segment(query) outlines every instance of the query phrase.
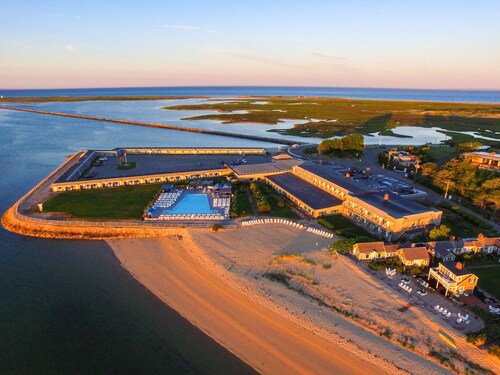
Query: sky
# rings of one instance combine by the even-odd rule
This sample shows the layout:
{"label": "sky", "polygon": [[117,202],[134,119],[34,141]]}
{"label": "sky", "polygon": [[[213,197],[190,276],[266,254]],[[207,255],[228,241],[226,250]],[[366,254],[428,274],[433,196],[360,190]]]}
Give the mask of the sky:
{"label": "sky", "polygon": [[453,89],[500,89],[500,0],[488,0],[315,0],[194,1],[189,0],[103,1],[0,0],[0,89],[42,88],[241,85],[359,87]]}

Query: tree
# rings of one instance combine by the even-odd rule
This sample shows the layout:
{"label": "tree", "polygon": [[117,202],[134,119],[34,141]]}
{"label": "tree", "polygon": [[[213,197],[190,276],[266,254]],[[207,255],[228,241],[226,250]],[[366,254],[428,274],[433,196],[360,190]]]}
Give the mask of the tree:
{"label": "tree", "polygon": [[428,163],[421,164],[420,169],[423,176],[429,176],[433,174],[437,169],[437,164],[436,164],[432,162],[428,162]]}
{"label": "tree", "polygon": [[438,227],[431,230],[429,234],[429,238],[434,241],[441,240],[447,240],[451,231],[451,229],[445,225],[443,224]]}
{"label": "tree", "polygon": [[320,153],[330,153],[334,151],[351,151],[360,152],[364,150],[364,137],[360,134],[354,133],[345,136],[341,138],[327,139],[324,140],[320,143],[319,148]]}
{"label": "tree", "polygon": [[332,250],[334,250],[340,252],[352,252],[354,244],[356,243],[356,239],[352,238],[354,239],[347,239],[339,240],[333,243],[332,246]]}
{"label": "tree", "polygon": [[468,152],[473,151],[477,149],[483,145],[483,144],[477,141],[469,141],[467,142],[460,143],[457,145],[457,149],[461,152]]}

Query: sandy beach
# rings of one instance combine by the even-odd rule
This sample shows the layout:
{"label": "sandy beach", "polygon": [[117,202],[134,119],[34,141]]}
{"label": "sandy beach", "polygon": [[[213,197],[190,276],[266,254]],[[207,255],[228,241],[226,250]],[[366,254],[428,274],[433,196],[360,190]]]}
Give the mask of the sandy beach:
{"label": "sandy beach", "polygon": [[[404,312],[397,312],[405,301],[359,270],[344,257],[333,257],[324,250],[331,241],[297,229],[279,225],[249,227],[215,233],[200,229],[189,229],[187,236],[150,239],[128,239],[107,241],[124,267],[138,280],[162,300],[207,334],[261,373],[322,373],[385,373],[444,374],[450,371],[424,357],[429,349],[418,340],[430,340],[437,350],[443,345],[437,337],[438,325],[431,317],[415,309]],[[298,290],[292,290],[261,275],[267,271],[281,271],[286,270],[298,275],[306,275],[304,280],[297,278]],[[410,350],[382,337],[375,327],[390,327],[395,337],[416,337],[415,348]],[[321,304],[317,304],[319,300],[338,305],[341,309],[362,315],[366,320],[350,319]],[[466,353],[475,350],[469,345],[464,346],[459,337],[455,337]],[[309,298],[296,291],[300,290],[319,299]]]}

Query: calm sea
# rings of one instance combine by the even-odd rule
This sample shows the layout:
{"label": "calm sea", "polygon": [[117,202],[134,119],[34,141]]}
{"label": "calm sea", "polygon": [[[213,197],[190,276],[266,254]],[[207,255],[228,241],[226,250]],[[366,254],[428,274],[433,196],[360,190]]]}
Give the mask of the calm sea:
{"label": "calm sea", "polygon": [[500,103],[500,90],[434,90],[412,89],[354,88],[319,87],[279,87],[271,86],[267,87],[251,86],[208,86],[206,87],[152,87],[130,88],[105,88],[71,89],[31,90],[0,90],[0,95],[7,97],[69,96],[158,96],[162,95],[209,96],[239,96],[243,95],[256,96],[310,96],[367,99],[430,101]]}
{"label": "calm sea", "polygon": [[[17,374],[228,374],[254,373],[249,367],[157,299],[120,266],[110,249],[102,241],[79,241],[49,240],[23,237],[7,232],[1,228],[0,233],[0,373]],[[125,144],[154,145],[198,145],[202,142],[208,145],[224,144],[224,139],[212,136],[195,139],[187,133],[159,131],[155,129],[116,126],[112,124],[4,111],[0,111],[0,209],[2,213],[26,192],[64,160],[65,156],[85,147],[114,147]]]}

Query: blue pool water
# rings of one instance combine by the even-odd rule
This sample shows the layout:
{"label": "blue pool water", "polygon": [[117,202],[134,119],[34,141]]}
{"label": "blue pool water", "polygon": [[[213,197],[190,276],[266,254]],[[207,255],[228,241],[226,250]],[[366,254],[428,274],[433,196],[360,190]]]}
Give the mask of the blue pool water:
{"label": "blue pool water", "polygon": [[166,214],[213,214],[218,213],[217,210],[211,209],[208,200],[208,196],[205,194],[188,194],[183,197],[180,202],[171,209],[163,212]]}

